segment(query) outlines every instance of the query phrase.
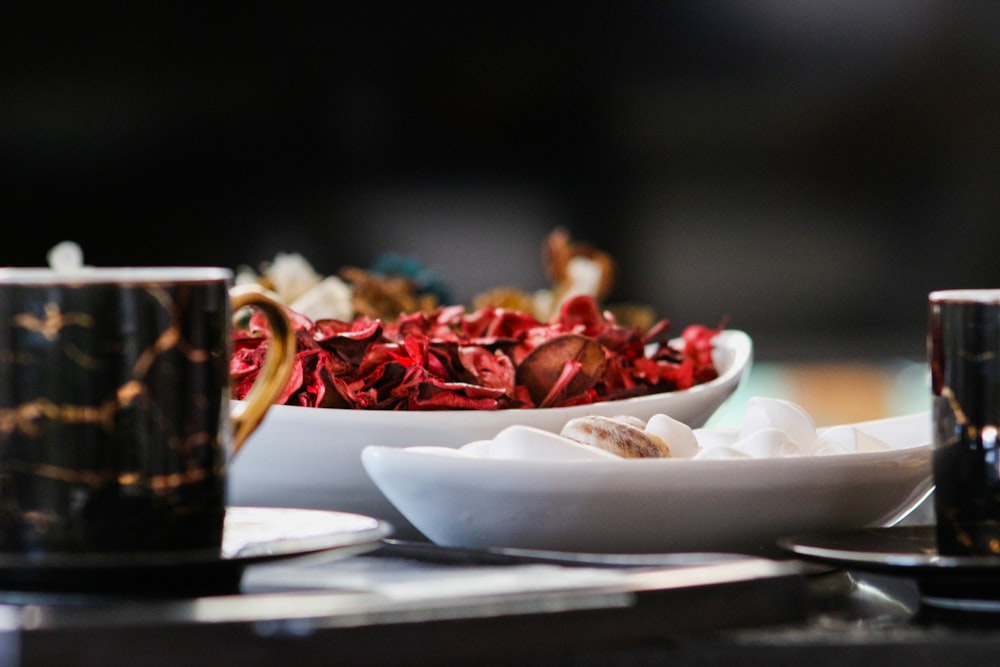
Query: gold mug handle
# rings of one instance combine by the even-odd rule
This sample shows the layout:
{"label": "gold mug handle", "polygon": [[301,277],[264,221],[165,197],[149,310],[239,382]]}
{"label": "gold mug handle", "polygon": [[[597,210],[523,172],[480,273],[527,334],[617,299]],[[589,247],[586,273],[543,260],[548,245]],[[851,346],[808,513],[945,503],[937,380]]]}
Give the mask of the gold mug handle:
{"label": "gold mug handle", "polygon": [[257,378],[242,403],[234,408],[230,415],[233,428],[230,457],[235,456],[246,440],[258,427],[271,406],[284,390],[293,370],[297,351],[295,332],[283,305],[269,296],[258,285],[246,284],[232,287],[229,292],[234,316],[244,306],[253,306],[261,310],[268,320],[271,330],[266,358]]}

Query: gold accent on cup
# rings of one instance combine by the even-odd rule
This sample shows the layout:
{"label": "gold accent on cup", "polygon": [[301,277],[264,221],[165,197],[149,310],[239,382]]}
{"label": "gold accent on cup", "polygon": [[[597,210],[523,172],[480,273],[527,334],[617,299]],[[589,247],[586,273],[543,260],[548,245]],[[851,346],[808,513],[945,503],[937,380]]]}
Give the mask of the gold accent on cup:
{"label": "gold accent on cup", "polygon": [[231,416],[234,428],[230,444],[232,455],[237,453],[250,435],[260,424],[269,408],[284,391],[295,364],[296,344],[295,332],[283,306],[265,293],[261,287],[251,284],[233,287],[230,291],[234,316],[242,307],[251,306],[260,309],[268,319],[271,329],[268,352],[265,362],[255,382],[243,402],[233,409]]}

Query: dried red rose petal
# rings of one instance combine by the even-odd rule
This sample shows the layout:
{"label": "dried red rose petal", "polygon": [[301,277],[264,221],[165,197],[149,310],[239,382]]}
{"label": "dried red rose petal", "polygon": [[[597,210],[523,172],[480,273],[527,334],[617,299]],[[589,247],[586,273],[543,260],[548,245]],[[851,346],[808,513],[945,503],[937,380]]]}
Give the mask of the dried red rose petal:
{"label": "dried red rose petal", "polygon": [[518,365],[516,377],[518,384],[524,385],[538,407],[549,407],[560,403],[564,400],[586,392],[594,386],[600,377],[605,364],[605,349],[593,339],[578,334],[566,334],[554,337],[535,347]]}
{"label": "dried red rose petal", "polygon": [[[328,319],[314,322],[290,310],[298,341],[297,364],[281,402],[300,406],[392,410],[489,410],[577,405],[688,388],[718,376],[712,357],[712,342],[719,330],[693,324],[683,331],[680,345],[670,346],[666,319],[644,331],[619,325],[611,314],[600,310],[593,297],[581,296],[565,301],[553,323],[541,323],[529,314],[501,308],[483,308],[468,314],[462,306],[440,307],[433,311],[403,315],[392,325],[361,316],[351,323]],[[262,363],[266,350],[266,319],[253,315],[242,330],[234,331],[234,353],[230,363],[234,399],[244,399]],[[647,345],[657,350],[647,355]]]}

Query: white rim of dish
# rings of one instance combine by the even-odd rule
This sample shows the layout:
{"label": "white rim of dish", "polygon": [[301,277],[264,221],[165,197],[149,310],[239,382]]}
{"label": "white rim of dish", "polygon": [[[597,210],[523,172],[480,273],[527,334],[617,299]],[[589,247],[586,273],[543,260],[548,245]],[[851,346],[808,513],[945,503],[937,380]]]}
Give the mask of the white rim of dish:
{"label": "white rim of dish", "polygon": [[1000,288],[970,288],[968,289],[952,289],[932,291],[929,295],[929,300],[933,303],[969,303],[1000,304]]}
{"label": "white rim of dish", "polygon": [[229,268],[197,266],[187,267],[181,266],[123,267],[82,267],[65,270],[58,270],[41,267],[0,267],[0,285],[14,286],[95,284],[162,283],[185,282],[224,281],[233,279],[234,273]]}

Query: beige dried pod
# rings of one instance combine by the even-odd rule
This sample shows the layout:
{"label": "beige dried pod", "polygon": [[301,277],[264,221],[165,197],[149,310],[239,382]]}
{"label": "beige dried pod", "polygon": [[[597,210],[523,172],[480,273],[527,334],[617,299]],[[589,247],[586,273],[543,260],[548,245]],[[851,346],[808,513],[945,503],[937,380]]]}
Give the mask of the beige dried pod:
{"label": "beige dried pod", "polygon": [[569,420],[563,427],[560,433],[563,437],[611,452],[625,458],[665,458],[671,456],[670,448],[662,439],[632,424],[612,418],[600,416],[586,416]]}

